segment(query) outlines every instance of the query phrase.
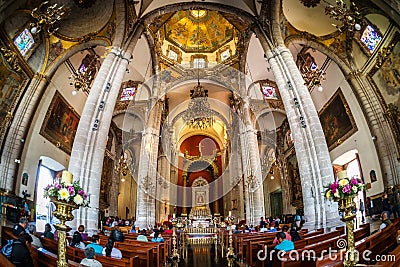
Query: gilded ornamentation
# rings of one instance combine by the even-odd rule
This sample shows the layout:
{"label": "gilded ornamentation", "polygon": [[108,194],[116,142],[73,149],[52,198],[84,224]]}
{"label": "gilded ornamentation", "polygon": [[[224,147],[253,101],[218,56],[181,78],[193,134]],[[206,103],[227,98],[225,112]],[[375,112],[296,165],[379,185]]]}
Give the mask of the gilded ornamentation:
{"label": "gilded ornamentation", "polygon": [[19,72],[21,71],[21,67],[19,65],[18,54],[4,47],[1,47],[0,50],[6,60],[11,67],[14,71]]}
{"label": "gilded ornamentation", "polygon": [[358,253],[355,248],[354,231],[354,223],[353,219],[357,216],[352,211],[357,207],[354,201],[354,197],[348,197],[339,200],[339,211],[343,213],[343,217],[340,219],[346,223],[347,243],[347,249],[346,258],[344,262],[344,266],[349,267],[355,266],[358,261]]}
{"label": "gilded ornamentation", "polygon": [[393,49],[396,43],[393,42],[387,47],[382,48],[378,53],[377,56],[376,60],[376,64],[375,64],[374,68],[377,69],[381,68],[387,59],[389,58],[393,51]]}
{"label": "gilded ornamentation", "polygon": [[72,221],[74,217],[71,212],[79,207],[74,204],[64,202],[52,197],[51,200],[56,206],[56,210],[52,214],[61,221],[59,222],[61,223],[54,225],[58,232],[58,254],[57,267],[68,267],[66,255],[66,232],[71,229],[65,224],[67,220],[68,221]]}

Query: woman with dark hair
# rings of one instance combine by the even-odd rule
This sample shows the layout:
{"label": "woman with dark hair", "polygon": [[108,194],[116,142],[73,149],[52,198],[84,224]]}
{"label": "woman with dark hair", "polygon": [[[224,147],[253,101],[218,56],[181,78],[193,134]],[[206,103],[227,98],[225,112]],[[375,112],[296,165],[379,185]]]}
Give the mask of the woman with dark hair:
{"label": "woman with dark hair", "polygon": [[71,247],[73,247],[81,249],[85,249],[86,247],[84,243],[83,242],[81,234],[77,231],[75,231],[73,235],[72,240],[70,244]]}
{"label": "woman with dark hair", "polygon": [[102,252],[103,255],[107,256],[111,256],[111,257],[119,259],[122,258],[122,254],[120,250],[115,248],[114,247],[114,239],[110,237],[108,240],[106,245]]}
{"label": "woman with dark hair", "polygon": [[301,237],[297,230],[296,225],[297,224],[293,223],[290,231],[290,235],[293,242],[294,242],[301,239]]}
{"label": "woman with dark hair", "polygon": [[54,235],[51,231],[52,229],[50,224],[48,222],[45,226],[45,230],[43,234],[43,235],[45,238],[54,239]]}

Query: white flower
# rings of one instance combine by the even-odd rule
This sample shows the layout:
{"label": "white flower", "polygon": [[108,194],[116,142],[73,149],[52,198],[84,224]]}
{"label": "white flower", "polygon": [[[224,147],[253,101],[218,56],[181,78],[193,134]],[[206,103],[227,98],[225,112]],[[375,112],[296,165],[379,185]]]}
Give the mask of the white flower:
{"label": "white flower", "polygon": [[83,199],[81,195],[77,194],[77,196],[76,194],[73,200],[77,205],[82,205],[84,200]]}
{"label": "white flower", "polygon": [[357,186],[353,186],[352,189],[355,194],[358,190],[358,187]]}
{"label": "white flower", "polygon": [[59,192],[59,197],[57,197],[61,200],[69,200],[70,195],[69,194],[68,190],[65,188],[61,189]]}
{"label": "white flower", "polygon": [[343,179],[339,181],[339,185],[342,186],[344,186],[348,184],[349,183],[348,179]]}
{"label": "white flower", "polygon": [[334,194],[334,197],[339,198],[340,196],[338,189]]}

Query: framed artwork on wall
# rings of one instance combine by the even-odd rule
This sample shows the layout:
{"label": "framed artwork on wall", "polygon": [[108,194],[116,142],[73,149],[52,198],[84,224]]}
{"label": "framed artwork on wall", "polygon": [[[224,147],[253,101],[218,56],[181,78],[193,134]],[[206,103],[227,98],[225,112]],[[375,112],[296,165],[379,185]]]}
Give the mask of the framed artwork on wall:
{"label": "framed artwork on wall", "polygon": [[337,91],[321,110],[319,114],[320,121],[324,132],[325,137],[329,150],[333,149],[339,145],[357,131],[357,127],[348,105],[343,94],[340,88]]}
{"label": "framed artwork on wall", "polygon": [[75,136],[79,122],[79,116],[75,110],[67,102],[58,91],[56,91],[46,115],[40,131],[41,135],[68,154],[70,154],[72,150],[72,147]]}

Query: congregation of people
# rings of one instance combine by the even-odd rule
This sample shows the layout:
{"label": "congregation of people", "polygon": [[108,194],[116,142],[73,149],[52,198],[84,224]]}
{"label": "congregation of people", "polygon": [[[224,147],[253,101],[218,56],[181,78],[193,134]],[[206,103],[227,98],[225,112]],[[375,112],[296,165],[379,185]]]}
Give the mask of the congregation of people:
{"label": "congregation of people", "polygon": [[[172,224],[168,221],[153,226],[146,229],[140,229],[134,225],[135,219],[126,220],[122,220],[116,217],[107,217],[103,223],[112,230],[107,233],[102,232],[90,236],[85,231],[85,225],[80,225],[77,230],[68,237],[68,245],[78,249],[84,250],[85,258],[81,261],[81,265],[97,267],[103,265],[95,259],[95,255],[101,255],[121,259],[122,255],[121,251],[115,247],[115,242],[123,242],[125,237],[120,228],[129,229],[128,233],[137,233],[136,241],[145,242],[164,242],[163,234],[170,235],[173,233]],[[276,233],[273,243],[275,250],[288,252],[294,249],[294,242],[300,240],[301,236],[300,232],[305,221],[304,216],[297,214],[289,217],[285,216],[279,217],[260,218],[258,225],[248,225],[243,221],[227,226],[226,230],[232,230],[232,234],[251,233]],[[37,233],[35,223],[29,223],[28,218],[22,217],[17,224],[13,227],[12,233],[19,238],[14,240],[12,253],[8,258],[16,267],[33,267],[33,263],[29,251],[29,246],[33,246],[39,248],[43,247],[40,240],[43,238],[52,239],[57,241],[58,235],[54,227],[48,223],[45,225],[44,232]],[[399,214],[394,212],[393,205],[387,194],[382,195],[382,208],[380,214],[381,223],[377,231],[382,231],[392,223],[390,219],[392,215],[395,219]],[[366,217],[372,220],[373,213],[371,211],[372,200],[367,199],[366,204]],[[107,235],[108,239],[105,246],[100,245],[100,234]],[[364,205],[360,205],[360,209],[364,209]]]}

